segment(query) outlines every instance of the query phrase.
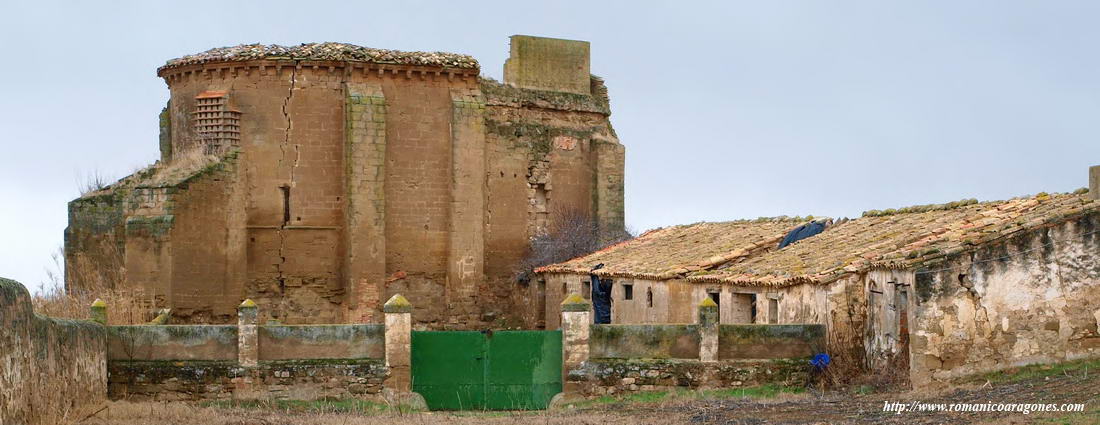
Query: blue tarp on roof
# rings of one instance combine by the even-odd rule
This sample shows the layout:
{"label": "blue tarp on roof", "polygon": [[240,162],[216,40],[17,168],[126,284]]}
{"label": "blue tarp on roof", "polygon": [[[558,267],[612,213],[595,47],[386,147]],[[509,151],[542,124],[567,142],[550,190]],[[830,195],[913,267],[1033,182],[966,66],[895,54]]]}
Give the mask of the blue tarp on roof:
{"label": "blue tarp on roof", "polygon": [[814,221],[800,226],[790,231],[779,244],[777,249],[780,249],[797,241],[813,236],[822,232],[825,228],[825,224],[822,222],[818,222]]}

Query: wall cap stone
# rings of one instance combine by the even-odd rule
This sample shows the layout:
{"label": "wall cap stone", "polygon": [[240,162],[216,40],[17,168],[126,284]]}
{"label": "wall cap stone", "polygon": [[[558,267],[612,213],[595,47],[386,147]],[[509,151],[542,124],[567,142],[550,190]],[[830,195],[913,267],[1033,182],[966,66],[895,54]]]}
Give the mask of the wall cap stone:
{"label": "wall cap stone", "polygon": [[256,304],[253,300],[249,299],[245,299],[239,306],[238,308],[240,309],[251,308],[257,308]]}
{"label": "wall cap stone", "polygon": [[99,298],[97,298],[91,305],[92,308],[106,308],[106,302]]}
{"label": "wall cap stone", "polygon": [[384,304],[383,309],[384,313],[411,313],[412,309],[411,303],[401,294],[396,294]]}
{"label": "wall cap stone", "polygon": [[589,311],[591,305],[578,294],[572,292],[561,304],[561,310],[564,312],[568,312]]}
{"label": "wall cap stone", "polygon": [[699,305],[700,308],[711,308],[716,309],[719,307],[709,296],[703,298]]}

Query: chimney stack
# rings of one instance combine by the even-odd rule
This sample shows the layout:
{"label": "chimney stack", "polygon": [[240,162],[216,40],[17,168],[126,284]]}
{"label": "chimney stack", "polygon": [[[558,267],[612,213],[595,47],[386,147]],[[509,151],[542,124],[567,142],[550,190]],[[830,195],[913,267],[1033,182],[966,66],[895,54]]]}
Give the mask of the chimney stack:
{"label": "chimney stack", "polygon": [[1089,198],[1095,200],[1100,200],[1100,165],[1090,167],[1089,174]]}

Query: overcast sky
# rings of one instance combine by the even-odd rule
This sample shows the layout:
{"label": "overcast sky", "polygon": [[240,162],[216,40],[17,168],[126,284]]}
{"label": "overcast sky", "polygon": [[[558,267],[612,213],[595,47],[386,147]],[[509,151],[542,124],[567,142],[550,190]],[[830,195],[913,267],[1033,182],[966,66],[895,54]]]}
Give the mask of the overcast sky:
{"label": "overcast sky", "polygon": [[510,34],[527,34],[591,41],[593,73],[605,77],[612,101],[612,122],[627,151],[626,220],[635,231],[673,224],[781,215],[858,216],[862,211],[971,198],[992,200],[1039,192],[1069,191],[1087,185],[1087,166],[1100,164],[1100,2],[970,1],[884,2],[880,1],[634,2],[529,2],[295,1],[60,2],[13,0],[0,3],[0,138],[4,160],[0,172],[0,276],[18,279],[34,290],[44,279],[51,255],[62,243],[67,201],[77,196],[78,182],[94,171],[117,179],[158,158],[158,114],[170,94],[154,70],[168,59],[214,47],[256,42],[286,44],[333,41],[404,50],[440,50],[471,54],[481,62],[483,74],[500,80]]}

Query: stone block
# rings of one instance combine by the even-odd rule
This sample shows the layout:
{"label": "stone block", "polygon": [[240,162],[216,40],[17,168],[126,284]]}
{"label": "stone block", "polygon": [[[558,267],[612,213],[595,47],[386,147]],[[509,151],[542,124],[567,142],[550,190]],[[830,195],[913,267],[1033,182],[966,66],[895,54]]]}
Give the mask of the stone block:
{"label": "stone block", "polygon": [[591,93],[590,67],[590,44],[585,41],[580,41],[518,35],[512,35],[511,40],[511,54],[504,64],[504,82],[518,87],[585,94]]}

